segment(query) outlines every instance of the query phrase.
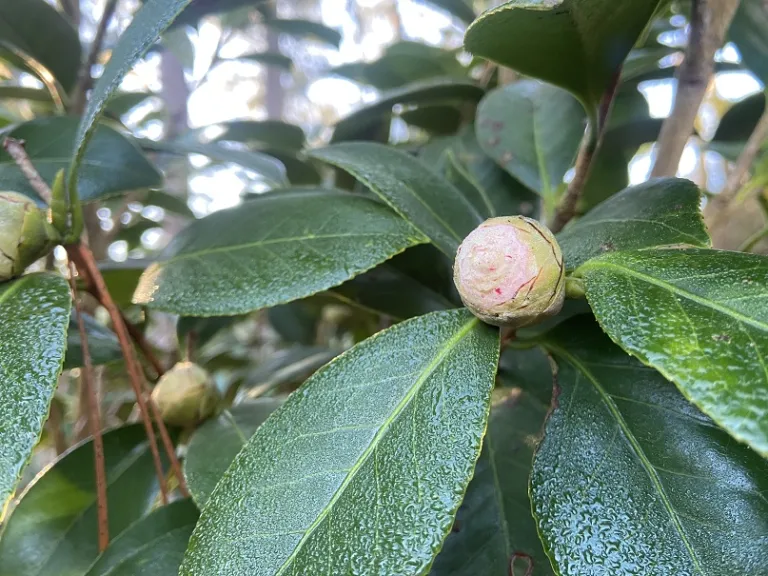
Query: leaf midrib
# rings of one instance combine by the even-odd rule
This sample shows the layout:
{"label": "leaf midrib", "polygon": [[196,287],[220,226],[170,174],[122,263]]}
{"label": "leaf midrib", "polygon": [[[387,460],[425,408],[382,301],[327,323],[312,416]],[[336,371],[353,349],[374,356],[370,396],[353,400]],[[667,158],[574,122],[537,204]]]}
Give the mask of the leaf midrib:
{"label": "leaf midrib", "polygon": [[562,357],[586,377],[588,381],[592,384],[621,431],[629,443],[638,460],[646,472],[668,515],[675,530],[682,541],[691,559],[695,569],[699,571],[702,575],[706,575],[690,542],[684,531],[677,512],[672,505],[667,495],[663,484],[655,468],[646,455],[642,447],[627,423],[614,401],[587,367],[577,357],[566,350],[549,342],[545,342],[544,346],[557,355]]}
{"label": "leaf midrib", "polygon": [[[311,240],[324,240],[354,237],[356,238],[407,237],[407,234],[391,233],[347,233],[343,234],[310,235],[281,238],[266,239],[248,243],[231,245],[188,252],[182,252],[166,260],[157,263],[158,267],[190,258],[206,256],[212,254],[224,252],[227,253],[238,250],[243,250],[251,248],[259,248],[269,245],[285,243],[301,242]],[[415,239],[421,241],[415,243],[423,243],[427,238]]]}
{"label": "leaf midrib", "polygon": [[587,262],[581,266],[578,270],[590,271],[588,269],[603,268],[610,268],[658,287],[669,291],[674,294],[703,306],[714,310],[764,332],[768,332],[768,324],[747,316],[742,313],[721,304],[713,300],[709,300],[703,297],[683,289],[664,280],[649,275],[619,264],[612,262],[595,259]]}
{"label": "leaf midrib", "polygon": [[480,321],[474,317],[468,321],[447,340],[411,387],[408,392],[382,424],[373,438],[351,469],[328,503],[309,527],[290,555],[283,563],[274,576],[282,576],[291,566],[303,547],[314,532],[320,525],[354,479],[359,471],[375,451],[383,437],[420,390],[422,386],[434,373],[448,355]]}

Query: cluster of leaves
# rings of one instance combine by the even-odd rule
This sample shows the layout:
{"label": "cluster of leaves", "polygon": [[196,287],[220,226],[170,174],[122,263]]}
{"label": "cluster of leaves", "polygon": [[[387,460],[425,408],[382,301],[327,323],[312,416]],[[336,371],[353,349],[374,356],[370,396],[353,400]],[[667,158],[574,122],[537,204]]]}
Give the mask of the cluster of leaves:
{"label": "cluster of leaves", "polygon": [[[223,5],[185,0],[151,0],[140,10],[120,39],[80,118],[56,114],[9,126],[4,135],[24,140],[34,166],[49,183],[62,167],[84,203],[151,188],[146,203],[186,211],[161,191],[163,176],[144,152],[206,155],[260,173],[273,190],[189,224],[157,259],[103,271],[119,302],[179,316],[179,340],[207,338],[243,315],[268,308],[272,326],[292,341],[313,344],[318,314],[328,299],[370,321],[354,327],[356,345],[325,365],[338,351],[304,346],[289,360],[276,358],[264,375],[248,374],[250,394],[227,393],[231,406],[187,438],[184,472],[193,498],[158,508],[154,467],[144,430],[132,424],[104,434],[111,545],[100,555],[96,541],[96,493],[91,442],[75,446],[27,487],[4,520],[0,542],[0,576],[46,575],[447,574],[766,574],[768,558],[768,259],[761,255],[713,250],[700,213],[701,193],[690,181],[666,178],[627,188],[627,163],[640,145],[655,140],[659,127],[636,88],[640,80],[674,75],[657,62],[674,51],[654,37],[670,23],[658,0],[510,2],[477,17],[467,30],[465,47],[476,56],[516,69],[528,78],[491,89],[476,82],[451,52],[407,42],[391,46],[378,61],[333,71],[384,90],[378,100],[337,123],[330,146],[308,150],[302,129],[281,123],[231,122],[213,142],[194,131],[172,142],[137,141],[102,115],[126,96],[116,92],[123,78],[174,21],[189,24]],[[558,235],[571,283],[585,293],[551,322],[520,331],[512,343],[461,307],[450,281],[450,266],[460,241],[488,216],[522,214],[550,220],[562,199],[587,123],[596,129],[601,101],[615,89],[614,108],[578,209],[580,216]],[[39,272],[0,285],[0,506],[7,505],[42,430],[62,367],[79,366],[79,348],[66,345],[72,300],[63,277]],[[42,0],[4,0],[0,8],[0,46],[7,61],[45,80],[45,90],[0,87],[8,98],[32,99],[58,111],[74,88],[81,59],[79,39],[65,18]],[[741,30],[767,20],[761,0],[744,0],[742,9],[758,14],[735,24],[733,36],[752,70],[750,54],[766,50],[764,38]],[[715,140],[743,145],[758,118],[734,108]],[[0,152],[0,187],[38,197],[17,165]],[[96,361],[105,362],[119,355],[111,332],[90,323]],[[386,145],[394,116],[421,131],[404,146]],[[320,25],[272,20],[275,30],[333,38]],[[469,23],[474,15],[462,0],[435,2]],[[286,399],[274,390],[325,364]],[[333,172],[336,188],[320,187],[320,172]],[[379,332],[382,317],[395,325]],[[249,145],[234,150],[226,140]]]}

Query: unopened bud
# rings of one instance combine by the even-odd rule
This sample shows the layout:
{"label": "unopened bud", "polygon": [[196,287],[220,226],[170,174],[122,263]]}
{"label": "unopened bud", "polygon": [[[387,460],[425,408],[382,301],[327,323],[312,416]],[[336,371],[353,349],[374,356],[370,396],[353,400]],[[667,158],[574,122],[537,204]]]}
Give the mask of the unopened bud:
{"label": "unopened bud", "polygon": [[465,238],[458,250],[454,266],[454,281],[464,304],[478,317],[489,324],[518,328],[539,322],[558,313],[562,309],[565,293],[565,277],[561,249],[550,231],[534,220],[521,216],[491,218],[483,223]]}
{"label": "unopened bud", "polygon": [[157,406],[164,421],[169,424],[181,427],[192,426],[213,415],[217,410],[220,400],[220,395],[208,372],[193,362],[180,362],[162,376],[152,391],[152,399]]}
{"label": "unopened bud", "polygon": [[30,198],[16,192],[0,192],[0,282],[20,276],[28,266],[47,254],[60,240],[59,235],[53,226],[48,221],[45,210],[40,209]]}

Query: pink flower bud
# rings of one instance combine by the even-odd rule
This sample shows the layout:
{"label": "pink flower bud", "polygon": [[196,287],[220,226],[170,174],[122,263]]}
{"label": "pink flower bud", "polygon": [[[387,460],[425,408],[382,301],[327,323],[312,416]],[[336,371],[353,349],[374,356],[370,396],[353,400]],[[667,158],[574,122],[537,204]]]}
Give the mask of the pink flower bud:
{"label": "pink flower bud", "polygon": [[479,318],[490,324],[518,328],[538,322],[561,311],[565,294],[565,279],[562,255],[559,245],[550,231],[534,220],[521,216],[490,218],[467,236],[459,247],[454,266],[454,281],[464,304]]}

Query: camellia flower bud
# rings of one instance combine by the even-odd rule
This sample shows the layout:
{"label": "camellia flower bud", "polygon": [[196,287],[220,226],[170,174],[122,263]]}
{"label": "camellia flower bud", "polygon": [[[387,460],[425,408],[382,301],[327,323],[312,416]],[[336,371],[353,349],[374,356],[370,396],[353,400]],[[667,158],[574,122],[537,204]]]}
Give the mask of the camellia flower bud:
{"label": "camellia flower bud", "polygon": [[193,362],[179,362],[170,370],[163,375],[152,391],[152,399],[156,404],[165,422],[172,425],[182,427],[192,426],[211,416],[215,413],[220,401],[220,395],[208,372]]}
{"label": "camellia flower bud", "polygon": [[550,231],[534,220],[521,216],[491,218],[483,223],[465,238],[458,250],[454,266],[454,281],[463,302],[477,317],[490,324],[518,328],[539,322],[558,313],[562,309],[565,293],[565,276],[561,249]]}
{"label": "camellia flower bud", "polygon": [[47,218],[46,212],[38,207],[30,198],[16,192],[0,192],[0,282],[20,276],[29,265],[47,254],[60,239],[59,235]]}

